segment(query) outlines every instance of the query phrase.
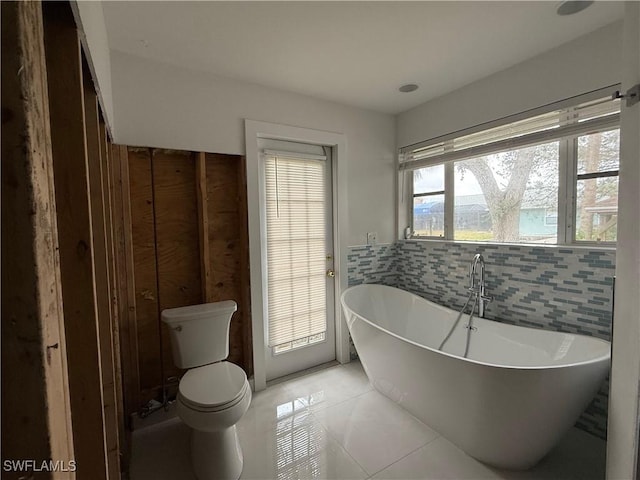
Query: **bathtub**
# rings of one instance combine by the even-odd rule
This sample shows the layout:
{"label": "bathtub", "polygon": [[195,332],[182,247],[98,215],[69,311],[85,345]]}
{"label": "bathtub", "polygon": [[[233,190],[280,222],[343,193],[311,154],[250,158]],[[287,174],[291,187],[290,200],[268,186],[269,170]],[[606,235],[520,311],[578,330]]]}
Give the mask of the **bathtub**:
{"label": "bathtub", "polygon": [[574,424],[599,389],[609,371],[610,345],[607,341],[585,336],[520,327],[474,317],[468,358],[463,358],[466,340],[468,314],[464,316],[441,352],[438,347],[454,323],[458,313],[405,291],[387,286],[367,284],[348,288],[340,298],[351,335],[365,371],[374,388],[400,405],[476,459],[499,468],[522,470],[534,466]]}

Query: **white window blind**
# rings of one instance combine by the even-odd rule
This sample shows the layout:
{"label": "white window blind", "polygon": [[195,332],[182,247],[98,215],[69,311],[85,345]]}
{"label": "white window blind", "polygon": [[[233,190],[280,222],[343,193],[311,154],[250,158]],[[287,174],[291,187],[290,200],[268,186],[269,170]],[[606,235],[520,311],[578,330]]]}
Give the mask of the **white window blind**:
{"label": "white window blind", "polygon": [[325,272],[327,248],[326,243],[326,161],[308,156],[284,156],[265,152],[266,225],[268,286],[268,345],[273,347],[326,332],[326,281]]}
{"label": "white window blind", "polygon": [[467,134],[462,133],[437,139],[402,149],[399,163],[400,169],[415,169],[449,161],[461,160],[553,141],[561,138],[600,130],[617,125],[619,121],[620,102],[607,97],[588,102],[572,107],[555,110],[496,127]]}

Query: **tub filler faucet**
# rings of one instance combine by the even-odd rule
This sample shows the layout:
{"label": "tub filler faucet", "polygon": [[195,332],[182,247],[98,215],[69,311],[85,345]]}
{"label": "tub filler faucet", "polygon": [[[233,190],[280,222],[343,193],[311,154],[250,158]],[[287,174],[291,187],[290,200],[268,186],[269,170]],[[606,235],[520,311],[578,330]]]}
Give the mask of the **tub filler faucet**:
{"label": "tub filler faucet", "polygon": [[471,264],[469,276],[470,280],[469,292],[476,297],[478,308],[478,316],[484,319],[485,311],[485,305],[491,301],[492,297],[485,295],[485,264],[483,256],[479,253],[474,256]]}
{"label": "tub filler faucet", "polygon": [[471,308],[469,312],[468,323],[464,326],[467,331],[466,336],[466,343],[463,358],[468,358],[470,342],[471,332],[478,329],[472,325],[476,307],[478,308],[478,317],[484,318],[485,310],[485,305],[491,301],[492,297],[485,295],[485,268],[484,259],[481,254],[476,254],[473,259],[471,264],[469,277],[470,277],[469,295],[465,303],[452,326],[438,348],[438,350],[442,350],[452,335],[468,307],[471,302]]}

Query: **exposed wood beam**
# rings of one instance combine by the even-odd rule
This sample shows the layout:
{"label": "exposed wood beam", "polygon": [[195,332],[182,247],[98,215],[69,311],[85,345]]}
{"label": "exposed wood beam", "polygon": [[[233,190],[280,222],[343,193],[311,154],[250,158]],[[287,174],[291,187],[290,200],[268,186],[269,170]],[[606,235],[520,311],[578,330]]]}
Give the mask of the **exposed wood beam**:
{"label": "exposed wood beam", "polygon": [[107,252],[109,268],[109,291],[111,302],[111,329],[113,341],[113,354],[115,390],[116,394],[116,409],[118,421],[118,449],[120,453],[120,471],[127,471],[129,456],[130,430],[125,427],[125,416],[123,390],[123,377],[122,373],[119,320],[118,275],[116,260],[114,229],[115,215],[112,182],[112,173],[111,144],[108,137],[107,127],[101,119],[99,131],[105,205],[105,219],[107,230]]}
{"label": "exposed wood beam", "polygon": [[208,201],[206,167],[206,154],[199,151],[196,155],[196,184],[199,236],[201,272],[202,293],[203,301],[208,303],[212,301],[213,289],[213,278],[211,270],[209,238]]}
{"label": "exposed wood beam", "polygon": [[133,259],[131,235],[131,215],[129,191],[128,164],[128,154],[126,146],[118,145],[112,145],[111,152],[112,186],[112,193],[114,216],[115,253],[117,269],[117,274],[119,330],[122,370],[127,373],[123,377],[124,382],[123,386],[125,418],[126,426],[130,429],[131,414],[137,411],[141,406],[139,400],[140,383],[138,366],[137,331],[135,300]]}
{"label": "exposed wood beam", "polygon": [[158,307],[159,303],[154,213],[154,202],[151,152],[149,148],[128,148],[129,181],[134,265],[134,284],[136,304],[136,333],[138,358],[136,359],[139,371],[139,403],[145,406],[152,399],[158,399],[162,389],[161,346],[161,327]]}
{"label": "exposed wood beam", "polygon": [[102,152],[100,146],[99,117],[99,108],[96,94],[89,76],[88,67],[85,67],[83,79],[86,135],[87,145],[92,231],[92,243],[94,259],[98,323],[102,379],[103,403],[109,479],[116,480],[120,475],[118,436],[118,423],[116,407],[115,374],[111,320],[111,304],[109,278],[109,259],[107,249],[107,240],[106,217],[102,165]]}
{"label": "exposed wood beam", "polygon": [[85,133],[85,120],[80,42],[68,2],[44,3],[44,30],[51,125],[51,132],[62,285],[74,446],[78,478],[108,479],[108,472],[102,391],[100,353],[92,242],[91,210],[89,194],[87,152]]}
{"label": "exposed wood beam", "polygon": [[[60,273],[49,115],[43,35],[42,9],[40,2],[1,2],[2,62],[1,70],[2,104],[2,200],[2,267],[1,335],[2,395],[2,460],[33,459],[37,460],[56,459],[67,463],[74,457]],[[26,472],[3,472],[3,478],[12,479],[25,478]],[[46,478],[73,479],[76,474],[57,472]]]}

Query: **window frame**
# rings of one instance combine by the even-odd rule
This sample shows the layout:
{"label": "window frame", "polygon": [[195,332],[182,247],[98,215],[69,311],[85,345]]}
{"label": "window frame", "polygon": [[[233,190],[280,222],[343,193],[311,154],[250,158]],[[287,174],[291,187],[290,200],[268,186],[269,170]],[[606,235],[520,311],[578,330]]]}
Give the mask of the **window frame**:
{"label": "window frame", "polygon": [[[447,232],[451,231],[449,226],[447,210],[448,204],[451,204],[447,200],[447,193],[449,180],[449,176],[447,172],[452,166],[451,162],[442,163],[444,169],[443,190],[416,194],[414,191],[415,179],[414,174],[416,170],[410,170],[408,176],[410,180],[411,194],[409,204],[409,214],[411,221],[410,227],[412,238],[421,239],[442,240],[447,238]],[[414,227],[414,203],[415,199],[434,195],[442,195],[444,199],[443,235],[416,235]]]}
{"label": "window frame", "polygon": [[[599,128],[569,135],[555,140],[559,142],[558,162],[558,200],[557,241],[553,244],[543,244],[520,242],[512,243],[481,240],[454,240],[455,163],[466,159],[447,160],[430,164],[427,166],[444,165],[444,192],[430,192],[419,196],[444,194],[444,236],[415,235],[413,206],[416,196],[413,192],[414,180],[413,172],[426,166],[412,168],[402,163],[404,149],[400,149],[398,174],[400,191],[398,206],[398,216],[399,238],[427,241],[444,241],[468,243],[478,243],[500,245],[529,245],[615,248],[616,241],[577,240],[575,224],[577,223],[577,186],[579,180],[587,178],[600,178],[614,176],[619,176],[619,169],[600,172],[581,174],[577,174],[578,160],[578,138],[586,135],[620,129],[619,119],[615,125],[603,126]],[[600,94],[600,98],[604,98],[616,89],[617,85],[583,95],[539,109],[508,117],[504,119],[468,129],[434,139],[432,143],[439,141],[447,141],[464,135],[505,125],[542,114],[554,109],[568,110],[568,120],[572,108],[594,99],[594,93]],[[410,236],[406,235],[406,226],[409,226]],[[416,145],[424,145],[426,141]],[[406,208],[401,204],[406,203]]]}
{"label": "window frame", "polygon": [[598,172],[590,172],[582,174],[578,174],[578,137],[588,135],[616,130],[620,131],[620,125],[614,128],[605,128],[578,135],[573,136],[569,139],[572,155],[569,161],[571,165],[570,177],[569,181],[572,182],[573,191],[571,193],[570,204],[567,213],[568,217],[571,221],[572,226],[566,229],[566,244],[576,246],[589,246],[616,247],[617,241],[606,241],[580,240],[576,239],[577,229],[575,227],[577,223],[577,186],[579,180],[613,177],[619,178],[619,165],[617,170],[609,170]]}

